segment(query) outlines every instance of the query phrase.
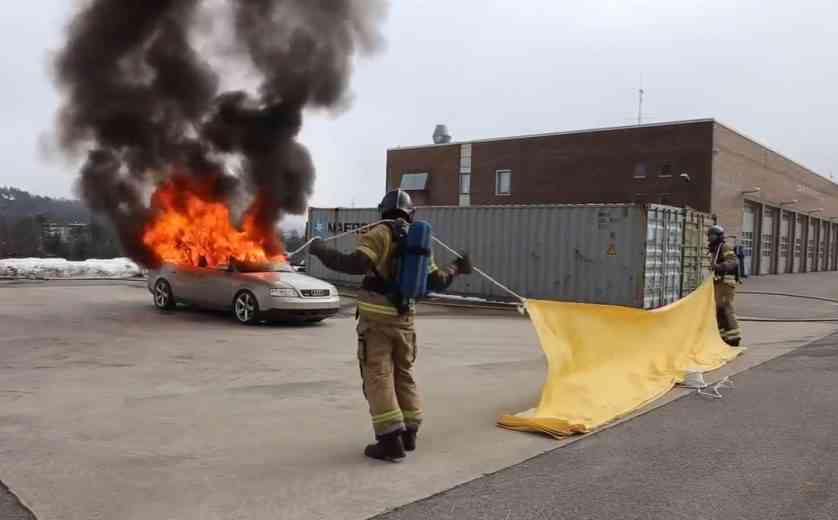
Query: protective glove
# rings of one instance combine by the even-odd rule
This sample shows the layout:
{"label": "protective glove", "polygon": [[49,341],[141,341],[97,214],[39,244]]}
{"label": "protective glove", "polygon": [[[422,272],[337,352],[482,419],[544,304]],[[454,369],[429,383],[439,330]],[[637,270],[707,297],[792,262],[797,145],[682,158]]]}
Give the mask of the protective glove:
{"label": "protective glove", "polygon": [[454,261],[454,265],[456,266],[458,274],[468,275],[473,272],[473,265],[471,261],[470,257],[467,253],[463,253],[460,258],[458,258]]}

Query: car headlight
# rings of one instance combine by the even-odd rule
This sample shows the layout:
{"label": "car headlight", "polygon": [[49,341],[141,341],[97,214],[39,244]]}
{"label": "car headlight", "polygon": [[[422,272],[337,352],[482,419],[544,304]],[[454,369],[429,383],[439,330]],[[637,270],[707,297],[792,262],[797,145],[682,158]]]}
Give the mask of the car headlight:
{"label": "car headlight", "polygon": [[291,288],[271,288],[270,291],[270,295],[274,297],[297,297],[298,295],[296,290]]}

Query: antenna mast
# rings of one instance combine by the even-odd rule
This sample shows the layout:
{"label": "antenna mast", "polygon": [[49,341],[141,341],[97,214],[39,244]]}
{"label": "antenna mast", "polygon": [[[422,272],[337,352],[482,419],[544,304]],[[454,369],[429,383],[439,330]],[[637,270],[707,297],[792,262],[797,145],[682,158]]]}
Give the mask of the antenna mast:
{"label": "antenna mast", "polygon": [[638,125],[642,125],[643,115],[643,100],[645,92],[643,88],[638,89],[638,115],[637,122],[638,120]]}

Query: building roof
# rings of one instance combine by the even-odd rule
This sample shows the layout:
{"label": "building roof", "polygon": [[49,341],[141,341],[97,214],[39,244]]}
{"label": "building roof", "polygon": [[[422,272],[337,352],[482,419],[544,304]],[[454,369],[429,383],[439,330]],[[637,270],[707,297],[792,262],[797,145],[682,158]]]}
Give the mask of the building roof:
{"label": "building roof", "polygon": [[388,151],[444,147],[449,146],[465,144],[474,144],[503,141],[527,139],[566,135],[583,134],[624,130],[629,130],[641,128],[652,128],[670,126],[689,125],[705,123],[713,123],[717,121],[709,117],[704,119],[699,119],[654,123],[616,126],[566,131],[539,133],[472,140],[456,141],[448,143],[439,144],[431,143],[422,145],[404,146],[399,146],[388,149]]}
{"label": "building roof", "polygon": [[556,136],[593,133],[673,126],[690,125],[710,123],[720,126],[775,154],[814,175],[829,182],[836,183],[828,177],[819,174],[813,170],[766,145],[729,125],[723,123],[713,118],[700,118],[702,119],[680,120],[636,125],[626,125],[544,133],[529,134],[483,139],[458,141],[441,144],[430,143],[423,145],[416,145],[403,147],[399,146],[387,149],[390,151],[424,149],[467,144],[474,144],[547,137]]}

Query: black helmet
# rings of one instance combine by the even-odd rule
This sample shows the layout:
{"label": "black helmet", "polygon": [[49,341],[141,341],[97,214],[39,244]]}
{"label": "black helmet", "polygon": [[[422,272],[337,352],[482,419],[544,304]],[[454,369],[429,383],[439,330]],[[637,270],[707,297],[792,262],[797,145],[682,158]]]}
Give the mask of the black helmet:
{"label": "black helmet", "polygon": [[723,227],[719,225],[713,225],[708,229],[707,233],[708,239],[712,242],[717,242],[723,240],[725,236],[725,231]]}
{"label": "black helmet", "polygon": [[380,213],[383,218],[388,219],[402,218],[408,221],[412,221],[415,210],[411,198],[406,191],[398,190],[394,190],[387,193],[382,200],[379,206]]}

